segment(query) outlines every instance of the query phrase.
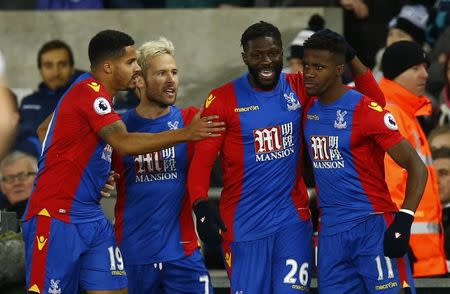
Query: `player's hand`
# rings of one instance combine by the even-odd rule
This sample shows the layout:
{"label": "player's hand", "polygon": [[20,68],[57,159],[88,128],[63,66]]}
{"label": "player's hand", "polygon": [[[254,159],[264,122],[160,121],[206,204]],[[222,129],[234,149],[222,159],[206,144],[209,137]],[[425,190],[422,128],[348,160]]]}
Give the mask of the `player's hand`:
{"label": "player's hand", "polygon": [[116,180],[121,176],[119,174],[112,170],[111,170],[107,181],[101,191],[101,196],[107,198],[111,196],[110,192],[115,189],[115,184]]}
{"label": "player's hand", "polygon": [[215,122],[214,120],[220,119],[218,115],[214,115],[205,117],[200,117],[203,111],[203,107],[193,118],[190,124],[186,128],[187,135],[188,137],[188,141],[195,141],[200,140],[206,138],[217,137],[221,136],[221,132],[225,131],[224,122]]}
{"label": "player's hand", "polygon": [[322,29],[313,34],[316,36],[325,36],[325,37],[341,41],[344,41],[346,45],[346,61],[347,63],[351,61],[356,55],[356,52],[350,45],[342,35],[329,29]]}
{"label": "player's hand", "polygon": [[216,210],[209,206],[208,200],[199,200],[194,204],[193,209],[196,217],[196,221],[197,231],[200,238],[207,246],[219,246],[223,239],[221,235],[222,232],[226,231],[226,228],[222,220],[218,214]]}
{"label": "player's hand", "polygon": [[408,251],[410,235],[411,228],[414,218],[413,216],[407,213],[399,211],[395,214],[394,220],[386,231],[384,235],[384,255],[391,258],[396,258],[404,256]]}

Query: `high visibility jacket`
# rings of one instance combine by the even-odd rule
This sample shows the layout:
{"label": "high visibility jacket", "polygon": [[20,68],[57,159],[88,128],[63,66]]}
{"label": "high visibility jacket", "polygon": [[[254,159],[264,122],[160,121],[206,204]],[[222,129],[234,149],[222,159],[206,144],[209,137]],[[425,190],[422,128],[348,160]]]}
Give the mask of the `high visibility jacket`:
{"label": "high visibility jacket", "polygon": [[[447,273],[444,249],[444,238],[442,228],[442,211],[440,202],[436,172],[432,165],[431,151],[426,136],[422,130],[416,117],[431,114],[431,102],[427,97],[423,96],[418,97],[393,81],[383,78],[379,84],[386,98],[386,108],[395,118],[400,132],[413,146],[427,167],[428,171],[428,178],[422,199],[415,214],[414,222],[412,226],[410,244],[417,261],[414,265],[414,277],[433,276]],[[385,176],[392,199],[400,209],[405,197],[407,171],[397,165],[390,156],[386,154],[385,161]]]}

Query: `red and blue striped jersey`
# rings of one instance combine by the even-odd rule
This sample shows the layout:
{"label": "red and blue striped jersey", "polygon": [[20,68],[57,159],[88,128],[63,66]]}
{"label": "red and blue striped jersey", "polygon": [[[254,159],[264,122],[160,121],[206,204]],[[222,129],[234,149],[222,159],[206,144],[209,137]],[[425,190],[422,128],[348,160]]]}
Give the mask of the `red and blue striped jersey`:
{"label": "red and blue striped jersey", "polygon": [[301,76],[282,73],[276,87],[270,91],[257,91],[249,83],[247,74],[223,86],[212,91],[205,103],[204,116],[218,114],[220,121],[226,122],[226,130],[221,137],[205,139],[197,143],[189,174],[188,187],[192,202],[200,198],[206,198],[209,182],[209,174],[218,152],[220,153],[224,185],[220,201],[220,213],[227,228],[224,238],[230,241],[242,241],[255,240],[272,234],[287,226],[309,219],[308,198],[300,170],[301,113],[307,95],[303,92]]}
{"label": "red and blue striped jersey", "polygon": [[365,220],[370,214],[397,211],[396,206],[391,199],[384,177],[384,158],[386,150],[404,139],[399,132],[393,116],[374,101],[354,90],[348,90],[343,96],[333,103],[325,105],[316,100],[312,104],[306,111],[304,134],[307,147],[313,166],[319,205],[321,212],[320,233],[329,235],[345,231]]}
{"label": "red and blue striped jersey", "polygon": [[105,217],[98,201],[101,199],[100,191],[108,179],[111,165],[112,148],[96,134],[100,129],[120,119],[119,115],[112,110],[112,100],[105,87],[93,78],[91,74],[84,74],[77,79],[62,97],[55,110],[43,144],[42,154],[39,160],[39,169],[24,219],[29,219],[45,209],[50,216],[66,222],[79,223],[97,220]]}
{"label": "red and blue striped jersey", "polygon": [[[120,174],[117,184],[118,199],[115,210],[115,229],[116,237],[127,265],[135,265],[162,262],[178,259],[191,254],[198,246],[198,241],[194,229],[189,198],[187,194],[186,183],[189,162],[193,152],[193,143],[182,143],[163,150],[146,154],[134,156],[120,156],[117,152],[113,151],[113,170]],[[122,118],[129,132],[139,132],[154,133],[181,128],[190,123],[192,118],[198,110],[192,107],[181,110],[172,106],[169,113],[155,119],[142,118],[134,109],[123,114]]]}

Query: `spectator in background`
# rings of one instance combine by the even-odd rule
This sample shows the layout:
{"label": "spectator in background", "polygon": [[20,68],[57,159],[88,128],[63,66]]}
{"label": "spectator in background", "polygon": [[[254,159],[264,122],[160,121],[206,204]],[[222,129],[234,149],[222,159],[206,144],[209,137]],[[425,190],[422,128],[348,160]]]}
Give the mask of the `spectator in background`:
{"label": "spectator in background", "polygon": [[381,61],[385,48],[399,41],[413,41],[417,43],[421,46],[423,46],[425,38],[425,26],[428,18],[428,14],[425,7],[421,5],[416,6],[404,5],[399,14],[390,21],[388,27],[388,33],[386,37],[385,47],[380,49],[377,53],[375,60],[374,74],[379,80],[382,76],[381,69]]}
{"label": "spectator in background", "polygon": [[19,119],[19,116],[17,110],[17,106],[15,109],[14,105],[17,105],[17,100],[14,101],[13,96],[11,96],[11,91],[7,88],[4,74],[5,70],[5,63],[3,57],[0,51],[0,161],[7,152],[14,137],[16,131],[16,127]]}
{"label": "spectator in background", "polygon": [[322,16],[318,15],[319,14],[315,14],[311,16],[308,22],[308,27],[305,29],[300,31],[292,42],[290,48],[290,54],[287,59],[289,63],[289,68],[286,72],[295,73],[302,72],[303,70],[302,60],[303,56],[303,45],[304,41],[317,31],[322,30],[325,25],[325,21]]}
{"label": "spectator in background", "polygon": [[[441,208],[436,174],[432,165],[431,152],[427,139],[416,116],[431,114],[431,102],[425,95],[425,84],[428,76],[427,71],[428,61],[422,47],[413,41],[399,41],[386,48],[382,60],[382,67],[384,76],[381,80],[379,85],[386,98],[386,108],[396,119],[400,133],[410,142],[426,165],[428,170],[428,179],[423,196],[415,215],[415,219],[411,231],[410,244],[417,261],[414,265],[414,277],[420,277],[441,275],[447,273],[447,269],[442,244],[443,237],[441,230]],[[386,155],[385,164],[385,176],[392,199],[399,207],[402,203],[405,195],[407,173],[391,158]]]}
{"label": "spectator in background", "polygon": [[402,6],[408,0],[400,0],[396,1],[388,0],[340,0],[339,3],[344,9],[344,34],[346,39],[354,48],[360,57],[364,64],[373,69],[375,62],[375,56],[378,49],[382,47],[386,38],[386,25],[392,17],[398,14]]}
{"label": "spectator in background", "polygon": [[37,10],[53,10],[74,9],[103,9],[103,0],[37,0],[36,5]]}
{"label": "spectator in background", "polygon": [[31,194],[35,177],[37,173],[37,159],[19,151],[14,151],[5,157],[0,163],[0,178],[1,176],[0,187],[6,197],[9,203],[6,209],[8,211],[15,211],[19,220],[21,218],[25,209],[27,201]]}
{"label": "spectator in background", "polygon": [[444,64],[443,74],[444,82],[444,86],[438,98],[437,106],[438,108],[438,125],[450,124],[450,51],[447,52]]}
{"label": "spectator in background", "polygon": [[447,263],[447,269],[450,270],[450,204],[450,147],[441,147],[443,148],[433,149],[432,155],[434,160],[433,164],[437,172],[438,178],[439,190],[441,203],[442,207],[442,211],[444,234],[444,246],[446,255]]}
{"label": "spectator in background", "polygon": [[67,89],[70,84],[81,72],[75,70],[73,54],[71,48],[64,42],[60,40],[51,40],[43,45],[39,50],[37,58],[38,67],[42,80],[37,91],[23,99],[20,108],[20,120],[18,137],[14,149],[22,151],[31,155],[37,158],[40,153],[40,144],[36,134],[37,127],[53,112],[60,98]]}
{"label": "spectator in background", "polygon": [[432,130],[430,134],[428,139],[431,149],[437,149],[443,147],[450,147],[450,125],[445,125],[436,128]]}

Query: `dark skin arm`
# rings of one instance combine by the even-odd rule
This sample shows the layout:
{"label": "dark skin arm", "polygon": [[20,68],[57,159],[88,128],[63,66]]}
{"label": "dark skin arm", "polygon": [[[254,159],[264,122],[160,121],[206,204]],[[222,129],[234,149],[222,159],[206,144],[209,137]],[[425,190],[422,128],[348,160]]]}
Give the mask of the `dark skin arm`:
{"label": "dark skin arm", "polygon": [[408,175],[406,185],[405,199],[401,208],[407,209],[415,212],[419,204],[427,182],[428,172],[426,167],[415,150],[407,140],[402,140],[402,141],[388,149],[387,152],[396,163],[407,171]]}
{"label": "dark skin arm", "polygon": [[355,77],[360,76],[366,73],[368,69],[361,61],[356,55],[349,63],[348,61],[348,65],[352,73]]}
{"label": "dark skin arm", "polygon": [[103,127],[97,134],[123,156],[126,155],[137,155],[156,151],[176,145],[176,144],[188,141],[195,141],[207,138],[221,136],[217,133],[225,130],[223,122],[211,122],[219,118],[217,116],[201,117],[202,111],[199,111],[187,127],[180,129],[158,133],[129,133],[126,128],[125,124],[120,120]]}
{"label": "dark skin arm", "polygon": [[45,138],[46,133],[51,121],[52,117],[54,113],[52,113],[39,125],[36,132],[38,136],[40,143],[42,144]]}

